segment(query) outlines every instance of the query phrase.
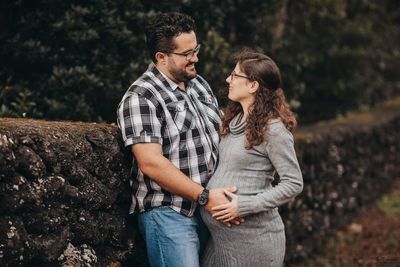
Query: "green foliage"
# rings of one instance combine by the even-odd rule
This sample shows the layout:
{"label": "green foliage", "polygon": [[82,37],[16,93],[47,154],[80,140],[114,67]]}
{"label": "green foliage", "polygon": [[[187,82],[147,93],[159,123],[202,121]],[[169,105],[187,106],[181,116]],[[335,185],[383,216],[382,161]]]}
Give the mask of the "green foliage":
{"label": "green foliage", "polygon": [[382,199],[380,199],[377,205],[380,210],[385,213],[386,216],[397,217],[395,216],[399,217],[400,215],[400,194],[398,193],[396,194],[390,195],[382,197]]}
{"label": "green foliage", "polygon": [[[121,3],[110,1],[87,1],[86,5],[61,1],[36,1],[35,4],[22,2],[15,12],[17,21],[4,37],[5,43],[2,53],[5,64],[0,69],[0,79],[11,77],[11,85],[27,84],[36,97],[32,99],[40,113],[31,114],[32,117],[55,119],[82,120],[107,120],[112,121],[114,117],[116,104],[127,87],[143,71],[143,65],[134,62],[145,62],[145,45],[142,30],[146,14],[136,11],[142,9],[141,4],[131,1],[125,1]],[[9,109],[14,110],[10,104],[19,95],[7,90],[5,101],[1,103]]]}
{"label": "green foliage", "polygon": [[400,58],[400,17],[399,6],[395,0],[359,0],[355,1],[335,0],[320,1],[314,0],[271,0],[267,1],[251,0],[219,0],[149,1],[129,0],[117,1],[103,0],[81,1],[40,0],[36,1],[17,1],[5,4],[0,12],[0,20],[6,27],[0,27],[0,60],[0,116],[4,116],[93,121],[115,121],[116,106],[126,89],[146,68],[150,60],[145,48],[144,33],[145,21],[159,12],[172,11],[182,11],[192,16],[196,19],[198,40],[202,45],[198,70],[210,83],[224,106],[226,102],[225,78],[233,67],[232,54],[247,46],[265,52],[275,59],[281,68],[286,93],[301,122],[310,122],[344,115],[350,110],[365,108],[399,93],[400,85],[398,73]]}
{"label": "green foliage", "polygon": [[[0,99],[7,99],[6,95],[11,100],[9,101],[0,102],[0,117],[27,117],[40,116],[43,114],[37,110],[34,93],[26,87],[21,84],[15,85],[14,86],[10,85],[10,79],[8,79],[6,84],[0,86]],[[8,105],[4,104],[8,102]]]}

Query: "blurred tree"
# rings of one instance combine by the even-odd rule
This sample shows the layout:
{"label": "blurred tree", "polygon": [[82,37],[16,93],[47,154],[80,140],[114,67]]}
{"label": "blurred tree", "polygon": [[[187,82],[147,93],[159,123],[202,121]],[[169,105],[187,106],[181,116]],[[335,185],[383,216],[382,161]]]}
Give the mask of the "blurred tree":
{"label": "blurred tree", "polygon": [[[28,84],[30,89],[35,93],[36,106],[40,113],[27,114],[32,117],[42,117],[52,119],[85,120],[114,120],[115,106],[131,81],[143,70],[146,54],[142,28],[147,15],[143,11],[142,5],[137,1],[126,1],[118,2],[101,0],[97,1],[68,1],[47,1],[43,0],[31,2],[25,1],[16,2],[14,7],[16,20],[6,34],[1,36],[3,46],[1,52],[4,64],[0,67],[0,81],[7,80],[9,85]],[[2,104],[11,107],[7,104],[14,101],[17,96],[14,91],[10,90],[3,94]]]}
{"label": "blurred tree", "polygon": [[[319,1],[313,0],[291,1],[281,1],[280,11],[275,13],[277,25],[273,31],[270,49],[266,49],[278,62],[282,70],[286,90],[299,117],[301,122],[311,122],[323,119],[327,119],[346,114],[349,110],[362,109],[368,108],[377,102],[400,93],[398,79],[390,80],[388,76],[395,68],[395,61],[389,62],[388,58],[393,58],[398,50],[400,37],[398,14],[399,8],[395,1],[385,0],[378,3],[372,0],[354,1],[335,0]],[[387,66],[385,70],[378,66]],[[269,47],[267,42],[264,46]],[[383,59],[385,63],[380,64]]]}
{"label": "blurred tree", "polygon": [[400,8],[397,0],[382,0],[378,2],[371,0],[328,0],[324,1],[310,0],[181,0],[125,0],[116,2],[108,0],[69,1],[51,0],[2,2],[0,14],[0,98],[0,116],[22,116],[38,118],[115,122],[115,111],[120,98],[129,86],[146,68],[149,61],[144,40],[144,22],[159,12],[178,11],[191,15],[196,19],[198,40],[202,45],[198,70],[210,83],[224,106],[226,102],[225,78],[233,67],[232,54],[246,47],[251,47],[272,56],[281,68],[286,93],[301,122],[306,123],[335,117],[353,109],[366,109],[378,102],[400,93],[399,71]]}

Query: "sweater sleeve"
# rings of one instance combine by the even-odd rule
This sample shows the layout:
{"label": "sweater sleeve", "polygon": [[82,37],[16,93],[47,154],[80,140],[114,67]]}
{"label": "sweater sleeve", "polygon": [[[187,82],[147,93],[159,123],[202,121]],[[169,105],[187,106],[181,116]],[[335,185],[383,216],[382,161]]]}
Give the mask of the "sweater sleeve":
{"label": "sweater sleeve", "polygon": [[244,195],[239,195],[238,200],[239,216],[243,217],[248,215],[266,211],[284,204],[291,200],[301,192],[303,188],[303,180],[301,171],[299,166],[294,147],[294,142],[292,134],[282,125],[279,127],[270,127],[266,142],[266,152],[273,166],[280,177],[280,182],[275,186],[264,192],[252,196]]}

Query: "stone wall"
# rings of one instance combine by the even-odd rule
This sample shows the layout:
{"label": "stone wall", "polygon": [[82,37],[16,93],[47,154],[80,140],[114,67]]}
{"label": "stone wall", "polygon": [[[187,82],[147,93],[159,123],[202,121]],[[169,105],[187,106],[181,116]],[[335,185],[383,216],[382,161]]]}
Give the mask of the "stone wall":
{"label": "stone wall", "polygon": [[78,260],[91,266],[105,266],[108,262],[124,260],[131,254],[134,247],[133,239],[134,233],[128,233],[126,213],[129,201],[128,164],[129,158],[123,152],[118,130],[115,126],[98,124],[54,122],[12,119],[0,119],[0,266],[55,266],[68,263],[73,266],[72,261]]}
{"label": "stone wall", "polygon": [[[130,153],[124,149],[117,127],[113,125],[82,123],[54,122],[20,119],[0,119],[0,266],[147,266],[142,240],[138,237],[134,219],[127,216],[129,201],[129,171]],[[395,178],[400,176],[400,114],[398,106],[387,105],[374,112],[347,121],[326,123],[300,130],[296,135],[297,153],[304,177],[304,191],[296,200],[280,209],[286,226],[287,240],[287,261],[296,262],[316,252],[322,247],[324,240],[336,230],[343,228],[364,207],[389,190]]]}

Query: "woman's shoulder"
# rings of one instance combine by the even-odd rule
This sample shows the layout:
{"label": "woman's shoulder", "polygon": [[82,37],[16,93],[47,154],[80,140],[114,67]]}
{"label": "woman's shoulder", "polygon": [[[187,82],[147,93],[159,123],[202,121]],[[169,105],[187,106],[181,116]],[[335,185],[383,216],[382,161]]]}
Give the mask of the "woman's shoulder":
{"label": "woman's shoulder", "polygon": [[273,138],[277,136],[280,136],[280,138],[286,138],[293,139],[293,135],[292,134],[286,127],[280,118],[274,118],[269,121],[266,133],[266,141],[272,137]]}
{"label": "woman's shoulder", "polygon": [[274,132],[285,131],[290,132],[286,127],[280,118],[273,118],[268,121],[267,128],[267,132]]}

